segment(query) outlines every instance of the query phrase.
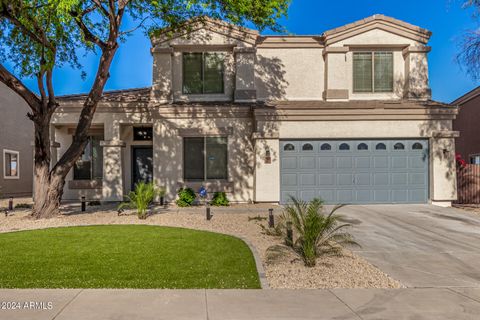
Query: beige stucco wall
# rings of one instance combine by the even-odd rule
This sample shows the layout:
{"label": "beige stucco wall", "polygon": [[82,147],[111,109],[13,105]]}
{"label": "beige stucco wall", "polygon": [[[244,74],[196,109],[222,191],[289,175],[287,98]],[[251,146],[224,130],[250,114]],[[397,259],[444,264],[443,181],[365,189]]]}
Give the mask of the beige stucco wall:
{"label": "beige stucco wall", "polygon": [[322,53],[322,48],[258,48],[257,51],[255,71],[255,82],[257,90],[257,98],[260,100],[321,100],[324,88],[324,63]]}
{"label": "beige stucco wall", "polygon": [[[132,126],[142,124],[152,124],[154,131],[153,142],[154,166],[154,179],[157,186],[165,188],[167,192],[166,199],[170,201],[175,199],[177,190],[184,185],[191,187],[197,190],[202,183],[183,181],[183,147],[182,130],[204,132],[193,135],[214,135],[218,134],[228,136],[228,181],[208,181],[204,182],[209,191],[226,191],[230,200],[236,202],[253,202],[254,147],[250,139],[253,129],[253,123],[247,107],[234,108],[226,107],[207,112],[201,108],[191,111],[190,116],[183,116],[170,112],[165,116],[162,108],[152,108],[150,112],[113,113],[107,112],[97,112],[93,122],[95,126],[103,126],[105,133],[105,141],[112,139],[112,123],[118,123],[119,140],[123,147],[108,147],[117,150],[121,150],[121,159],[112,159],[112,155],[104,151],[104,174],[103,189],[98,189],[70,190],[67,182],[73,179],[73,173],[69,173],[64,194],[64,200],[78,200],[81,196],[85,196],[89,199],[102,199],[108,201],[117,201],[122,199],[117,195],[126,193],[130,190],[131,182],[131,145],[148,145],[148,142],[133,142]],[[56,138],[60,145],[58,152],[59,156],[65,151],[72,139],[68,132],[67,127],[78,119],[78,113],[74,112],[65,113],[59,112],[54,115],[53,123],[56,127]],[[107,180],[105,179],[110,171],[112,176]],[[223,134],[226,129],[229,134]]]}
{"label": "beige stucco wall", "polygon": [[[0,113],[3,117],[0,121],[0,197],[19,196],[28,196],[32,194],[33,170],[33,148],[31,144],[34,140],[33,124],[26,116],[30,109],[23,99],[2,83],[0,83]],[[4,150],[9,150],[19,152],[19,179],[4,179],[4,163],[3,154]]]}

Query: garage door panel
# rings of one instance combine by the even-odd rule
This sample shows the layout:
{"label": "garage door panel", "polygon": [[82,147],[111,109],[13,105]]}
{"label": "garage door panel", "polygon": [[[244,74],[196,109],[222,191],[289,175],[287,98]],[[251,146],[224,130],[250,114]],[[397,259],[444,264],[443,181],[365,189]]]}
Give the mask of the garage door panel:
{"label": "garage door panel", "polygon": [[297,174],[295,173],[283,173],[281,177],[281,181],[282,185],[289,186],[296,186],[298,185],[297,178]]}
{"label": "garage door panel", "polygon": [[374,185],[377,186],[387,186],[390,184],[389,173],[387,172],[378,172],[374,173]]}
{"label": "garage door panel", "polygon": [[284,169],[297,169],[297,157],[283,157],[281,163],[281,168]]}
{"label": "garage door panel", "polygon": [[356,190],[355,193],[356,194],[355,198],[356,202],[361,203],[367,203],[372,202],[372,191],[370,190]]}
{"label": "garage door panel", "polygon": [[371,174],[369,173],[357,173],[359,174],[355,174],[355,184],[359,186],[370,186],[371,184]]}
{"label": "garage door panel", "polygon": [[335,184],[335,174],[331,173],[329,174],[319,174],[318,177],[318,185],[321,186],[334,186]]}
{"label": "garage door panel", "polygon": [[354,202],[353,191],[354,190],[337,190],[337,194],[336,192],[337,197],[337,201],[340,203],[350,203]]}
{"label": "garage door panel", "polygon": [[337,168],[340,169],[352,169],[353,167],[353,161],[352,157],[348,156],[340,156],[342,157],[337,157]]}
{"label": "garage door panel", "polygon": [[335,158],[331,156],[327,156],[327,157],[320,156],[319,158],[318,156],[318,168],[321,169],[334,169],[335,165]]}
{"label": "garage door panel", "polygon": [[317,195],[319,198],[323,200],[327,203],[336,203],[335,192],[334,190],[326,190],[320,189],[319,191],[318,189]]}
{"label": "garage door panel", "polygon": [[308,156],[306,157],[301,157],[300,160],[300,168],[303,169],[315,169],[315,165],[316,161],[315,157]]}
{"label": "garage door panel", "polygon": [[408,191],[406,190],[392,190],[392,201],[395,202],[408,202]]}
{"label": "garage door panel", "polygon": [[365,169],[365,168],[369,169],[371,166],[371,160],[369,156],[362,156],[360,157],[356,157],[355,160],[355,168],[360,169]]}
{"label": "garage door panel", "polygon": [[391,176],[391,184],[395,186],[402,185],[407,185],[408,181],[408,173],[392,173]]}
{"label": "garage door panel", "polygon": [[315,175],[309,174],[300,174],[300,185],[303,186],[308,186],[315,187],[316,185]]}
{"label": "garage door panel", "polygon": [[388,190],[374,190],[373,193],[373,201],[377,203],[384,203],[391,202],[390,197],[390,191]]}
{"label": "garage door panel", "polygon": [[353,174],[338,173],[337,176],[337,184],[341,186],[350,186],[354,184],[353,178]]}
{"label": "garage door panel", "polygon": [[406,169],[407,167],[407,157],[405,156],[397,156],[399,155],[392,157],[392,168],[397,169]]}
{"label": "garage door panel", "polygon": [[287,202],[290,194],[305,200],[310,200],[314,197],[320,197],[328,203],[425,203],[428,199],[428,154],[428,140],[362,140],[316,140],[294,141],[281,141],[280,159],[281,187],[281,202]]}
{"label": "garage door panel", "polygon": [[373,158],[374,168],[379,169],[383,169],[388,168],[388,157],[386,156],[374,156]]}
{"label": "garage door panel", "polygon": [[412,185],[424,185],[426,180],[426,174],[424,173],[413,173],[409,175],[409,184]]}

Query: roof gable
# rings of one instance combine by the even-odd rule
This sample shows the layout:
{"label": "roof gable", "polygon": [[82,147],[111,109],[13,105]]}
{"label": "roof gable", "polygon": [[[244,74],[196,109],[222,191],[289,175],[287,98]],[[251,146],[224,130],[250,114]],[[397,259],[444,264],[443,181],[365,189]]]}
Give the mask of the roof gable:
{"label": "roof gable", "polygon": [[480,86],[479,86],[474,89],[468,92],[451,103],[453,105],[461,105],[477,97],[480,97]]}
{"label": "roof gable", "polygon": [[223,21],[204,17],[202,17],[186,23],[181,27],[175,30],[170,28],[158,30],[151,35],[151,41],[153,46],[158,45],[184,37],[188,37],[203,30],[208,32],[220,35],[233,40],[247,43],[254,46],[259,35],[258,31],[238,26]]}
{"label": "roof gable", "polygon": [[325,40],[326,45],[328,45],[347,39],[374,29],[378,29],[417,41],[421,43],[426,44],[431,36],[431,32],[427,30],[400,20],[382,15],[373,15],[373,16],[324,32],[323,36]]}

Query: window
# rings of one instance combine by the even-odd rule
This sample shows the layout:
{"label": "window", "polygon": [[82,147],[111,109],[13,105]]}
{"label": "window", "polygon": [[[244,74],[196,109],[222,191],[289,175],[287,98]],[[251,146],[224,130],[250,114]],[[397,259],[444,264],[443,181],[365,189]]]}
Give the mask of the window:
{"label": "window", "polygon": [[386,150],[386,145],[383,143],[378,143],[376,146],[376,150]]}
{"label": "window", "polygon": [[325,144],[322,144],[320,149],[323,151],[326,151],[331,150],[331,145],[327,143],[323,143]]}
{"label": "window", "polygon": [[393,52],[357,52],[353,54],[353,91],[358,93],[367,92],[393,92]]}
{"label": "window", "polygon": [[350,146],[348,144],[344,143],[342,143],[341,145],[340,143],[339,150],[350,150]]}
{"label": "window", "polygon": [[134,127],[133,130],[133,140],[136,141],[152,141],[152,136],[153,130],[152,132],[152,127]]}
{"label": "window", "polygon": [[308,143],[307,143],[303,145],[302,148],[303,151],[312,151],[313,149],[313,148],[312,144]]}
{"label": "window", "polygon": [[7,150],[6,149],[3,151],[4,167],[4,178],[7,179],[19,179],[19,152],[15,151]]}
{"label": "window", "polygon": [[394,150],[404,150],[405,148],[404,144],[400,143],[396,143],[394,146]]}
{"label": "window", "polygon": [[360,143],[357,147],[357,150],[368,150],[368,145],[364,143]]}
{"label": "window", "polygon": [[284,151],[294,151],[295,149],[294,145],[289,143],[284,146]]}
{"label": "window", "polygon": [[184,138],[184,180],[194,180],[227,179],[227,161],[227,144],[228,140],[227,137],[190,137],[188,138]]}
{"label": "window", "polygon": [[74,180],[89,180],[102,179],[103,175],[103,149],[100,145],[100,141],[103,141],[103,136],[91,136],[88,138],[88,142],[80,158],[75,163],[73,172],[74,174]]}
{"label": "window", "polygon": [[470,157],[470,164],[480,165],[480,155],[473,155],[471,156]]}
{"label": "window", "polygon": [[212,53],[203,52],[199,53],[183,53],[183,93],[188,94],[207,94],[224,93],[224,85],[223,81],[224,75],[224,55],[221,53]]}
{"label": "window", "polygon": [[412,147],[413,150],[422,150],[423,148],[422,144],[417,142],[413,144]]}

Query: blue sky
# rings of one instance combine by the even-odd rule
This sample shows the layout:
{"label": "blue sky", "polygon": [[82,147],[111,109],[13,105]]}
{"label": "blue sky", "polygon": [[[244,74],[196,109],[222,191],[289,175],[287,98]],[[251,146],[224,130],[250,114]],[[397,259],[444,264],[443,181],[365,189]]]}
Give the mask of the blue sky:
{"label": "blue sky", "polygon": [[[429,44],[432,48],[429,58],[430,74],[430,82],[434,99],[439,101],[450,102],[480,84],[471,80],[455,61],[455,56],[458,49],[457,45],[462,33],[469,29],[480,27],[471,17],[472,12],[461,8],[462,0],[405,0],[401,1],[385,0],[354,0],[334,1],[312,0],[292,0],[289,12],[288,18],[281,20],[281,24],[285,26],[289,33],[298,35],[309,34],[320,34],[324,31],[352,22],[377,13],[391,16],[430,30],[434,33]],[[150,54],[150,43],[148,37],[139,31],[127,39],[121,46],[111,68],[111,77],[107,84],[107,90],[150,86],[152,81],[152,58]],[[85,81],[80,78],[80,72],[66,67],[55,71],[54,82],[57,94],[65,94],[87,92],[92,84],[98,60],[97,56],[90,54],[81,59],[84,69],[88,73]],[[35,90],[35,81],[25,79],[27,84]],[[273,32],[265,31],[265,35]]]}

